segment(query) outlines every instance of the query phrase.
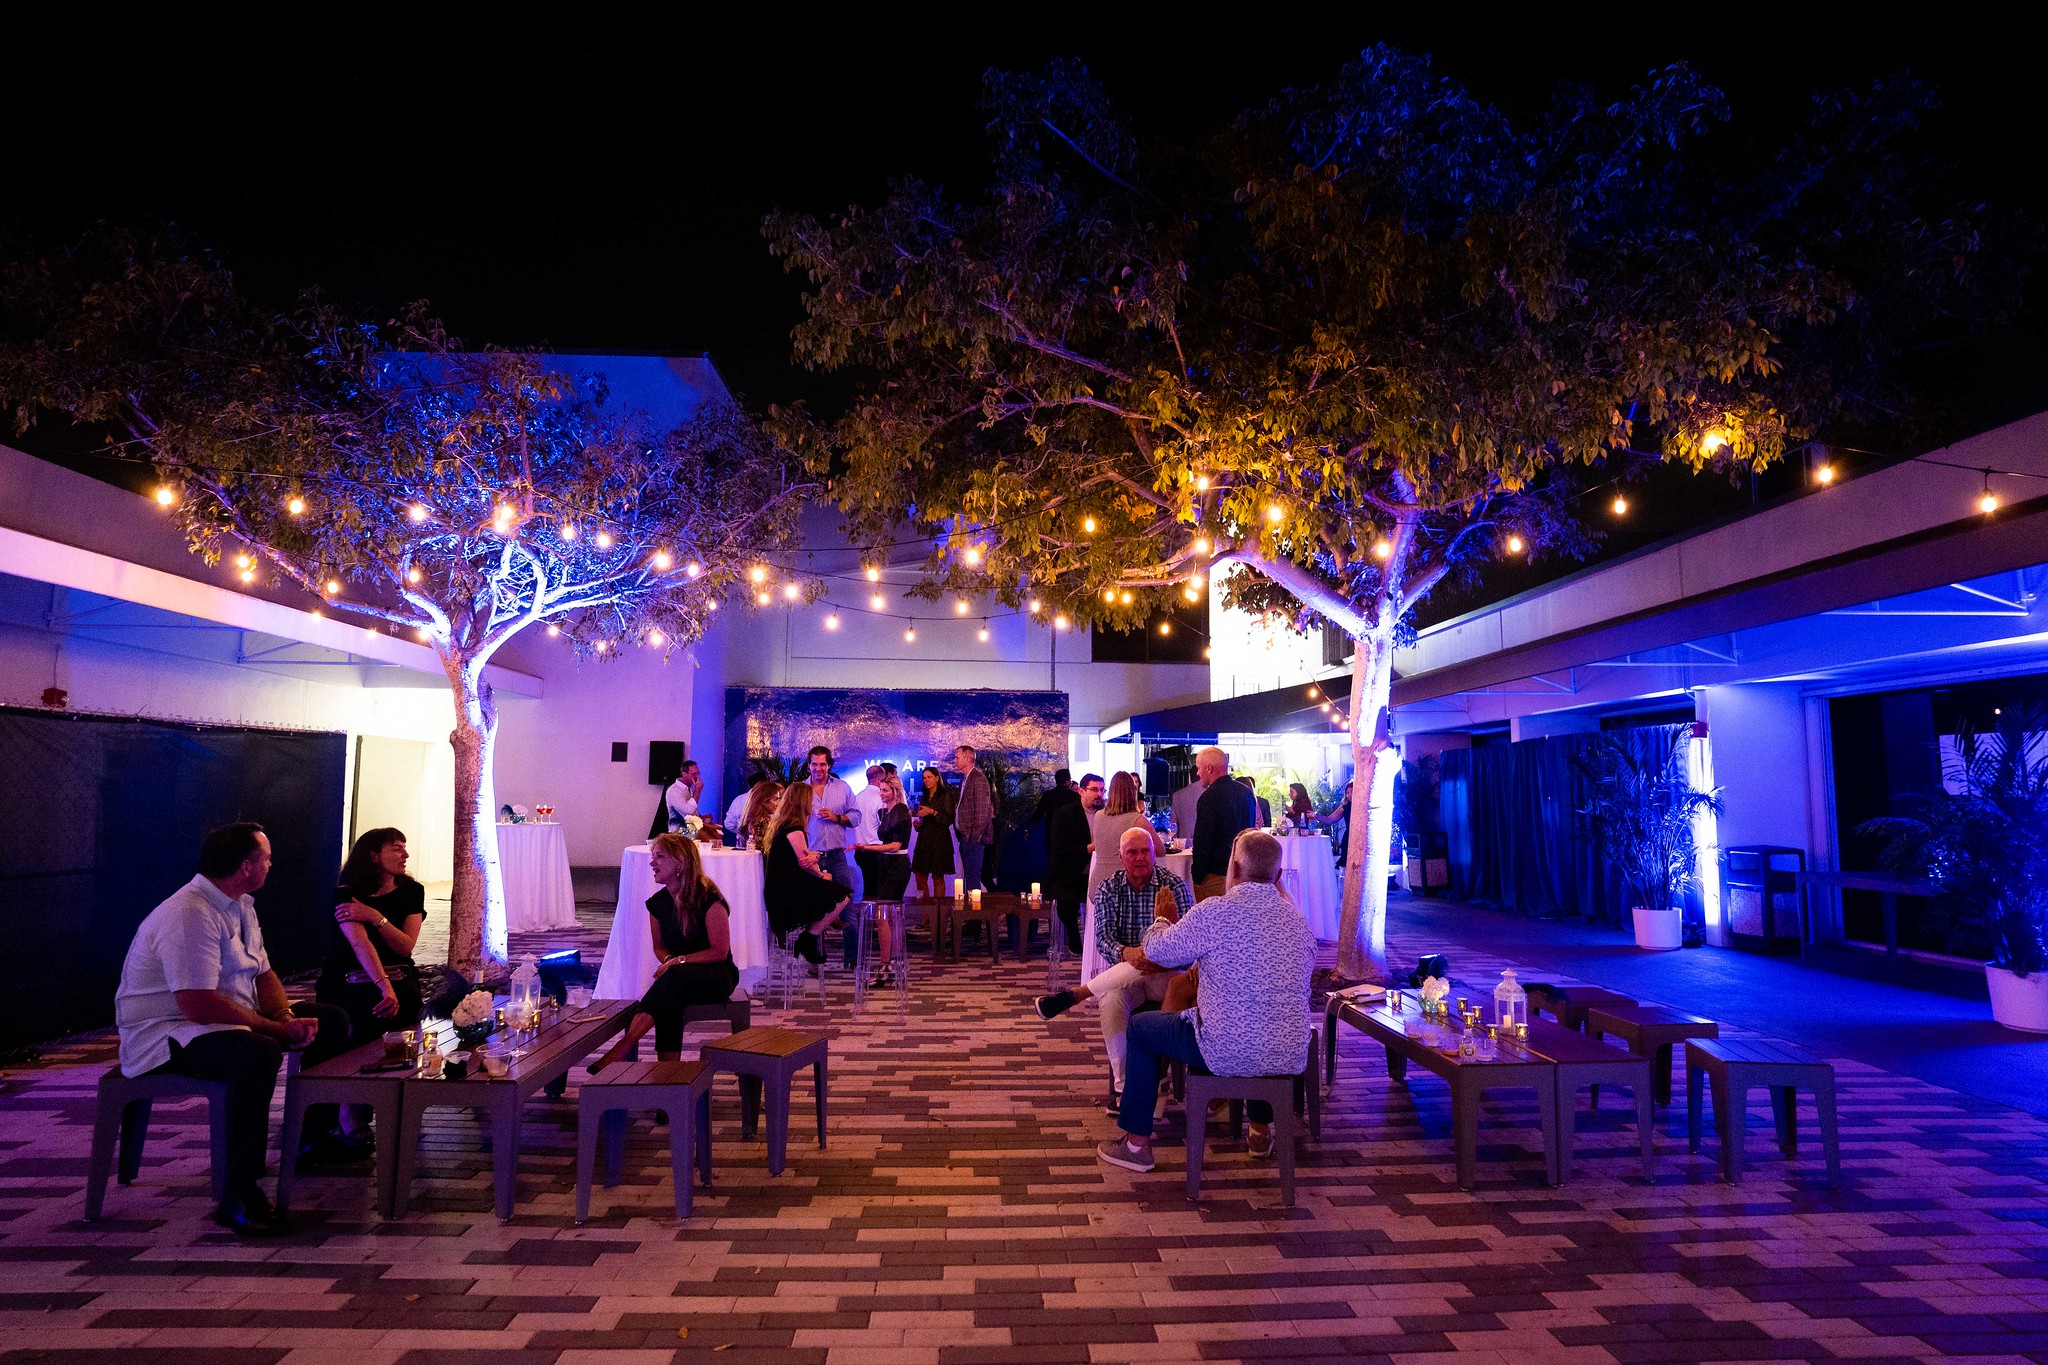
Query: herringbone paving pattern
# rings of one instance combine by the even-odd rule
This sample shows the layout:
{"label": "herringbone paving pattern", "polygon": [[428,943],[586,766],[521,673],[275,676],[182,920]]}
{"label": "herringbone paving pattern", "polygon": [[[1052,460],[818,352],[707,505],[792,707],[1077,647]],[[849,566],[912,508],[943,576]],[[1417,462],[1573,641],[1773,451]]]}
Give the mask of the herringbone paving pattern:
{"label": "herringbone paving pattern", "polygon": [[[2048,1123],[1852,1063],[1841,1064],[1845,1188],[1827,1189],[1809,1107],[1799,1160],[1778,1157],[1763,1104],[1751,1113],[1751,1169],[1740,1188],[1717,1183],[1713,1149],[1685,1153],[1683,1100],[1662,1115],[1657,1180],[1640,1179],[1628,1107],[1579,1113],[1576,1179],[1561,1190],[1544,1186],[1532,1098],[1499,1097],[1484,1111],[1477,1190],[1454,1188],[1446,1090],[1430,1076],[1390,1084],[1377,1048],[1347,1030],[1321,1142],[1303,1145],[1299,1208],[1280,1210],[1275,1172],[1214,1131],[1202,1204],[1185,1201],[1178,1111],[1162,1131],[1160,1170],[1142,1178],[1096,1164],[1091,1145],[1110,1132],[1099,1038],[1086,1011],[1045,1026],[1027,1012],[1043,964],[920,967],[907,1018],[881,1000],[853,1021],[843,983],[790,1021],[833,1034],[830,1147],[810,1140],[808,1082],[799,1080],[789,1172],[769,1179],[760,1142],[741,1141],[733,1083],[716,1095],[716,1181],[687,1225],[673,1221],[665,1132],[635,1121],[624,1185],[596,1193],[589,1225],[572,1225],[574,1099],[528,1107],[517,1218],[501,1225],[489,1212],[488,1158],[476,1126],[452,1110],[432,1114],[414,1214],[388,1224],[373,1216],[367,1178],[342,1175],[304,1183],[293,1236],[275,1244],[238,1241],[207,1222],[205,1112],[196,1104],[161,1108],[139,1182],[109,1191],[106,1221],[80,1222],[95,1080],[112,1051],[109,1035],[70,1040],[0,1095],[0,1360],[357,1365],[613,1361],[927,1362],[1469,1357],[1507,1362],[1957,1358],[2048,1361]],[[1485,994],[1502,964],[1473,947],[1437,942],[1469,994]],[[602,933],[545,936],[595,953]]]}

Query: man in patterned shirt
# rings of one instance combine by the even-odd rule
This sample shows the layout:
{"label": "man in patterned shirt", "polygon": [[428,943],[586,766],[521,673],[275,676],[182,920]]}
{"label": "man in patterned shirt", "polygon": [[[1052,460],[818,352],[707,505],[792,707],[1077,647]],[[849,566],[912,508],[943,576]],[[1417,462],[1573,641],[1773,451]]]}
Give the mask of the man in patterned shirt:
{"label": "man in patterned shirt", "polygon": [[[1316,944],[1300,910],[1276,887],[1283,852],[1277,839],[1261,831],[1245,830],[1231,845],[1226,894],[1199,904],[1176,922],[1157,916],[1136,954],[1139,967],[1199,967],[1196,1007],[1186,1012],[1139,1015],[1128,1029],[1127,1079],[1118,1122],[1125,1135],[1097,1147],[1101,1161],[1144,1173],[1153,1169],[1154,1094],[1162,1067],[1173,1060],[1219,1075],[1248,1076],[1296,1075],[1304,1068],[1308,1039],[1307,1011]],[[1273,1153],[1271,1105],[1251,1102],[1248,1147],[1255,1157]]]}
{"label": "man in patterned shirt", "polygon": [[1172,921],[1193,907],[1193,895],[1185,881],[1169,870],[1157,867],[1152,831],[1141,826],[1125,830],[1118,844],[1122,868],[1098,887],[1094,897],[1096,949],[1104,963],[1114,964],[1080,987],[1041,997],[1036,1004],[1040,1018],[1051,1020],[1088,997],[1099,1000],[1101,1025],[1112,1070],[1113,1088],[1109,1111],[1117,1112],[1125,1082],[1128,1029],[1132,1011],[1145,1001],[1163,1002],[1172,974],[1139,965],[1139,944],[1156,918]]}

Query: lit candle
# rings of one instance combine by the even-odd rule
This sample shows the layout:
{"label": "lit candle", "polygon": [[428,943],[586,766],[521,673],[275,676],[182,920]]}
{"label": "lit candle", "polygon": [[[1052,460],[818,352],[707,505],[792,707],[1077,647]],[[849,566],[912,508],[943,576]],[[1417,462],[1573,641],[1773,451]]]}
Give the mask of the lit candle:
{"label": "lit candle", "polygon": [[1030,898],[1034,903],[1040,900],[1041,896],[1041,884],[1037,882],[1030,883]]}
{"label": "lit candle", "polygon": [[978,888],[969,891],[968,896],[970,903],[976,908],[980,908],[982,901],[982,890]]}
{"label": "lit candle", "polygon": [[964,900],[966,896],[966,890],[963,881],[957,878],[954,881],[954,900],[959,901]]}

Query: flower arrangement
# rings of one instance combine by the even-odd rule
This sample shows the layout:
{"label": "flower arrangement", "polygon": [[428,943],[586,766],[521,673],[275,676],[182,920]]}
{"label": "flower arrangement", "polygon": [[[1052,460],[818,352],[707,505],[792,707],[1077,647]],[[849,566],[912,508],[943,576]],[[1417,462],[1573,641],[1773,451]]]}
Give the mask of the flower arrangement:
{"label": "flower arrangement", "polygon": [[495,1026],[495,1012],[494,999],[488,991],[478,989],[470,992],[451,1011],[450,1018],[458,1038],[472,1046],[491,1035]]}

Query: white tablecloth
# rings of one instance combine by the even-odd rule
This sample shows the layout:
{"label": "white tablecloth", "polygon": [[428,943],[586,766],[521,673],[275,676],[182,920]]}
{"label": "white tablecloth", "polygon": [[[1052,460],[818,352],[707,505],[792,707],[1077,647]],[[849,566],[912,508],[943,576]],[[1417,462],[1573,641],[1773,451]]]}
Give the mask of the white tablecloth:
{"label": "white tablecloth", "polygon": [[[1096,921],[1092,898],[1083,911],[1082,981],[1088,981],[1112,964],[1103,960],[1096,949]],[[1193,887],[1191,871],[1192,852],[1160,854],[1157,865],[1170,871],[1189,884],[1192,893]]]}
{"label": "white tablecloth", "polygon": [[549,823],[500,824],[495,827],[505,897],[508,928],[514,933],[575,927],[575,900],[562,825]]}
{"label": "white tablecloth", "polygon": [[[621,857],[618,902],[595,993],[598,999],[638,1000],[652,982],[655,966],[646,901],[659,888],[651,873],[648,844],[625,847]],[[751,995],[767,974],[769,931],[764,898],[765,876],[764,860],[758,852],[716,848],[702,849],[706,874],[719,889],[728,904],[731,949],[742,989]]]}
{"label": "white tablecloth", "polygon": [[1340,885],[1330,835],[1290,836],[1279,840],[1283,850],[1281,886],[1303,913],[1317,940],[1334,941],[1338,935],[1341,907]]}

